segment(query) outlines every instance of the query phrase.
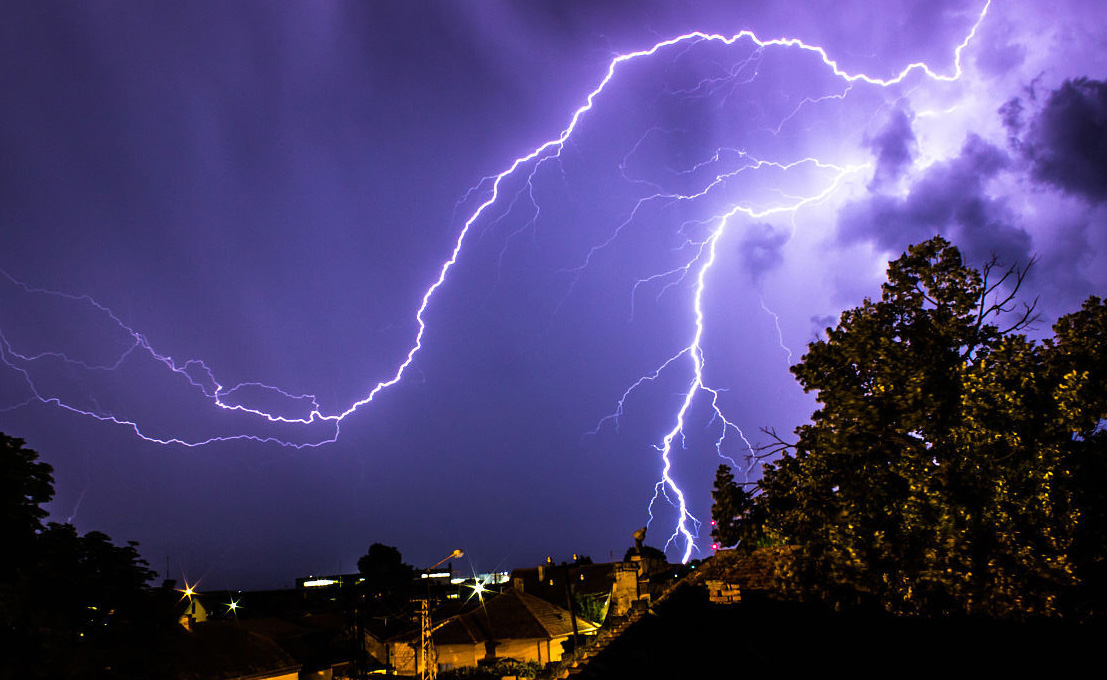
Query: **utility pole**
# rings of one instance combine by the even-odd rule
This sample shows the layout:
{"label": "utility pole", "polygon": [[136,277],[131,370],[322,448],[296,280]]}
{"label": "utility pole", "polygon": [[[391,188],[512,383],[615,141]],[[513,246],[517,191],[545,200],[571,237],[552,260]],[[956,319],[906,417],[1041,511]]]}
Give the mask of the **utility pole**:
{"label": "utility pole", "polygon": [[[420,680],[435,680],[437,676],[437,654],[434,648],[432,635],[433,631],[430,612],[430,585],[428,580],[428,593],[426,598],[420,600],[420,649],[417,664],[422,666],[419,675]],[[449,555],[432,566],[430,570],[437,568],[448,560],[462,557],[465,553],[460,549],[455,549]]]}
{"label": "utility pole", "polygon": [[420,618],[421,628],[419,661],[421,668],[419,675],[420,680],[435,680],[437,673],[437,662],[436,655],[433,645],[429,598],[420,600]]}

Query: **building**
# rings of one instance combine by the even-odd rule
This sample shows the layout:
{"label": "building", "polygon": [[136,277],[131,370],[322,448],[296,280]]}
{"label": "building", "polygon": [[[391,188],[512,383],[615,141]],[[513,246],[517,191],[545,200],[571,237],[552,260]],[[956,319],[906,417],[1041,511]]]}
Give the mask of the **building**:
{"label": "building", "polygon": [[589,599],[602,599],[605,605],[599,623],[608,615],[620,617],[625,616],[634,602],[650,599],[651,589],[665,585],[672,570],[665,561],[633,555],[628,561],[609,563],[578,563],[555,565],[551,561],[537,567],[512,570],[511,576],[512,588],[533,595],[560,606],[567,606],[570,596],[578,602]]}
{"label": "building", "polygon": [[[544,664],[561,658],[563,651],[562,644],[573,636],[573,620],[568,610],[527,593],[511,589],[486,600],[483,606],[448,619],[434,630],[433,637],[439,671],[507,659]],[[387,646],[388,660],[383,660],[400,674],[417,675],[420,671],[418,659],[419,633],[414,631],[389,640]],[[593,634],[598,628],[597,624],[578,617],[576,621],[578,634]]]}

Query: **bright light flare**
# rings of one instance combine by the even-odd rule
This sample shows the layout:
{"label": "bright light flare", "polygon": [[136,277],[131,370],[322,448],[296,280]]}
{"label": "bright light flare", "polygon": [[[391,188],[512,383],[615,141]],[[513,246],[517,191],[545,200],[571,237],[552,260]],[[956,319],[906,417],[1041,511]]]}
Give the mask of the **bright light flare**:
{"label": "bright light flare", "polygon": [[193,584],[189,584],[185,578],[185,587],[176,591],[182,593],[180,600],[184,600],[187,599],[191,601],[193,597],[199,595],[197,588],[199,584],[199,581]]}
{"label": "bright light flare", "polygon": [[464,585],[471,590],[465,601],[467,602],[476,597],[482,606],[484,603],[484,594],[490,590],[486,587],[496,579],[496,574],[490,574],[480,577],[474,574],[474,583]]}

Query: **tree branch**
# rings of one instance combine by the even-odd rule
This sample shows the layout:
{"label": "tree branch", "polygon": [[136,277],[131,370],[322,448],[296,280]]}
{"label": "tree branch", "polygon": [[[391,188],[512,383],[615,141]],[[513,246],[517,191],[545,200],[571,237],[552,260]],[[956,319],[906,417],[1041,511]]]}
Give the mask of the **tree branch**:
{"label": "tree branch", "polygon": [[758,460],[763,460],[782,455],[789,450],[795,450],[797,444],[788,442],[778,435],[774,427],[763,427],[759,430],[764,434],[771,438],[772,442],[765,444],[758,444],[751,447],[753,453],[752,457]]}
{"label": "tree branch", "polygon": [[[983,265],[981,270],[982,284],[977,310],[976,320],[973,331],[973,342],[961,355],[962,359],[968,358],[975,351],[987,322],[991,318],[1012,313],[1016,309],[1015,300],[1031,268],[1037,261],[1038,257],[1032,257],[1025,267],[1020,267],[1016,264],[1005,268],[997,279],[992,280],[998,266],[998,257],[993,253],[989,261]],[[1023,310],[1007,328],[996,329],[999,334],[1003,335],[1029,328],[1039,319],[1036,309],[1039,298],[1035,298],[1031,303],[1021,303]],[[1000,289],[1008,285],[1006,292]]]}

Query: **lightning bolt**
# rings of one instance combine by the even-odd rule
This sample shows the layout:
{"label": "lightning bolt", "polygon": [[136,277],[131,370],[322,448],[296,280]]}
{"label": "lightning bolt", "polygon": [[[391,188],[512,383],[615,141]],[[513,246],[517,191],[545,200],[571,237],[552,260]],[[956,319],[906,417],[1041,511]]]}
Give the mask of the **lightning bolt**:
{"label": "lightning bolt", "polygon": [[767,307],[762,297],[759,301],[762,310],[772,318],[774,323],[780,348],[784,351],[787,357],[786,364],[791,367],[793,359],[793,351],[785,344],[782,330],[780,326],[780,320],[779,315],[768,307]]}
{"label": "lightning bolt", "polygon": [[[472,232],[498,210],[505,216],[521,197],[534,207],[530,221],[509,234],[508,241],[535,225],[540,213],[532,184],[542,164],[559,159],[568,142],[626,64],[649,59],[678,46],[686,52],[701,44],[750,44],[753,53],[721,77],[704,79],[693,87],[671,93],[686,97],[733,96],[737,84],[757,78],[765,52],[776,49],[812,54],[842,86],[841,91],[821,97],[804,98],[768,133],[777,134],[802,109],[830,99],[842,99],[861,86],[884,88],[897,85],[916,73],[937,82],[953,82],[962,76],[962,56],[987,16],[992,0],[986,0],[968,34],[955,48],[951,72],[940,73],[923,62],[913,62],[886,79],[847,71],[821,47],[796,38],[763,39],[747,29],[731,35],[695,31],[664,39],[645,49],[619,54],[609,60],[605,73],[559,133],[509,162],[501,172],[483,178],[457,202],[457,208],[477,201],[460,228],[448,256],[425,291],[414,314],[415,332],[402,359],[391,373],[342,409],[325,411],[314,395],[292,393],[261,382],[247,382],[228,387],[220,383],[206,363],[198,359],[178,360],[157,350],[145,336],[125,323],[117,313],[88,296],[35,287],[0,271],[7,282],[27,295],[80,305],[105,319],[123,341],[121,349],[108,361],[87,361],[53,350],[34,353],[20,351],[0,327],[0,361],[18,375],[30,396],[4,410],[17,408],[36,401],[131,429],[136,436],[151,442],[195,447],[218,441],[249,440],[297,448],[316,447],[338,440],[341,422],[403,380],[423,348],[431,306],[470,242]],[[802,170],[820,175],[820,187],[805,195],[782,195],[771,205],[730,204],[710,219],[683,223],[679,229],[688,258],[681,265],[638,279],[631,292],[631,317],[638,290],[663,282],[660,296],[684,282],[691,281],[692,319],[686,344],[624,390],[613,413],[599,421],[594,433],[610,423],[617,429],[629,396],[669,372],[685,370],[687,378],[670,428],[655,445],[661,460],[661,473],[646,511],[653,522],[655,505],[662,500],[676,510],[677,519],[665,547],[677,546],[683,562],[692,558],[701,522],[690,512],[686,495],[673,477],[674,448],[686,445],[686,432],[694,405],[704,399],[711,414],[709,426],[718,427],[717,454],[730,461],[728,438],[735,437],[747,451],[752,447],[739,426],[725,416],[719,402],[722,389],[709,383],[703,341],[706,325],[704,299],[712,270],[720,260],[719,245],[740,217],[755,219],[795,214],[838,193],[849,179],[871,170],[870,164],[838,165],[807,157],[784,162],[756,159],[739,149],[718,149],[714,155],[681,174],[687,175],[732,156],[741,162],[737,170],[719,173],[696,192],[666,191],[654,184],[655,192],[638,200],[627,216],[607,237],[592,247],[571,271],[578,278],[600,252],[612,246],[646,206],[653,203],[688,203],[729,191],[727,184],[742,174],[758,172],[792,173]],[[116,415],[105,409],[84,407],[51,392],[36,380],[33,368],[47,364],[96,373],[115,371],[139,354],[160,364],[178,381],[225,413],[248,417],[276,427],[323,428],[319,434],[305,441],[251,431],[205,437],[161,436],[145,431],[135,419]],[[511,194],[507,182],[519,177],[524,185],[504,208],[498,208]],[[269,397],[284,404],[281,411],[248,404]],[[621,169],[628,180],[650,185],[648,181],[628,178],[625,162]]]}
{"label": "lightning bolt", "polygon": [[[741,214],[756,219],[787,213],[794,215],[803,207],[823,201],[836,192],[847,176],[869,169],[868,165],[844,167],[832,166],[811,158],[787,165],[758,161],[737,171],[768,166],[786,170],[806,162],[835,172],[824,190],[812,196],[802,197],[784,204],[760,210],[739,204],[717,218],[716,226],[699,245],[695,256],[682,267],[640,279],[635,285],[634,292],[641,285],[679,273],[681,279],[695,269],[695,285],[693,289],[693,332],[689,343],[651,372],[634,382],[619,398],[615,412],[601,420],[594,432],[610,421],[617,427],[628,397],[645,384],[654,381],[681,360],[686,360],[692,376],[674,418],[673,426],[654,447],[660,454],[662,465],[661,475],[647,509],[650,524],[654,519],[654,505],[662,498],[677,511],[676,523],[665,545],[667,551],[672,544],[680,544],[682,562],[687,562],[695,550],[701,522],[690,512],[685,494],[672,476],[674,446],[679,442],[683,447],[688,415],[698,396],[708,397],[713,421],[720,424],[716,447],[719,456],[736,463],[722,452],[726,439],[731,432],[738,435],[749,451],[752,447],[739,426],[726,418],[718,403],[720,390],[705,382],[706,360],[702,343],[705,327],[703,300],[707,285],[707,275],[717,261],[717,248],[734,216]],[[819,99],[844,97],[857,81],[884,88],[902,82],[912,71],[919,70],[937,81],[955,81],[962,75],[961,54],[975,36],[992,3],[988,0],[968,34],[956,48],[953,74],[938,74],[922,62],[911,63],[891,79],[874,78],[863,74],[848,74],[820,48],[792,39],[762,41],[746,31],[739,35],[750,39],[762,49],[773,45],[795,47],[816,52],[837,77],[845,82],[846,88],[841,94]],[[659,199],[692,200],[703,196],[734,174],[719,174],[706,188],[694,195],[656,194],[639,202],[626,222],[620,224],[611,237],[590,251],[583,266],[587,266],[594,252],[610,245],[631,221],[644,201]],[[728,40],[719,36],[689,34],[658,45],[673,44],[685,39]],[[818,100],[806,99],[773,131],[776,135],[787,120],[796,115],[800,108]],[[749,473],[755,459],[751,456],[744,472]],[[778,322],[778,317],[761,303],[762,307]],[[791,358],[791,353],[780,338],[781,346]],[[719,159],[720,150],[716,152],[712,160]]]}

